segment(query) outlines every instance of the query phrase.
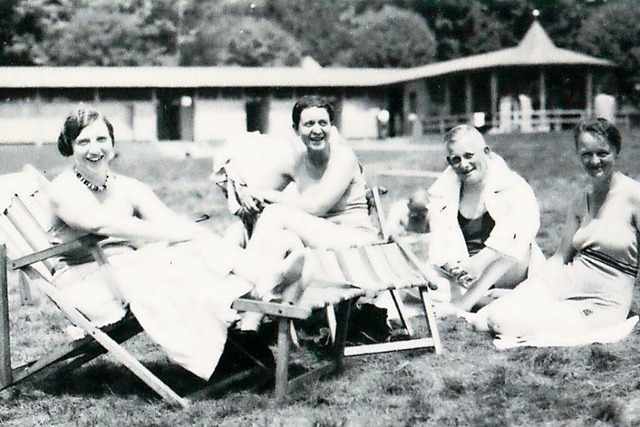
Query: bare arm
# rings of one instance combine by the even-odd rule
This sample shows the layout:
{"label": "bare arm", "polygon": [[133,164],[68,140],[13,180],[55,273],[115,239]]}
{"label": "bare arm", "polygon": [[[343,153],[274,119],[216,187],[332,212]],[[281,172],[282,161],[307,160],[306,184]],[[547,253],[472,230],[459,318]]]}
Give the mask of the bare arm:
{"label": "bare arm", "polygon": [[153,192],[149,187],[138,181],[121,176],[118,177],[118,189],[114,188],[112,197],[123,198],[117,201],[118,209],[107,209],[73,179],[69,175],[56,178],[52,183],[50,198],[55,214],[70,227],[89,233],[132,240],[177,242],[188,240],[204,229],[173,213]]}
{"label": "bare arm", "polygon": [[[632,195],[633,211],[633,222],[635,226],[637,231],[636,236],[640,236],[640,188]],[[636,279],[636,285],[640,280],[640,271]],[[640,269],[640,256],[638,262],[638,266]]]}
{"label": "bare arm", "polygon": [[574,235],[580,226],[579,206],[583,201],[580,199],[585,196],[581,191],[579,198],[573,201],[569,208],[563,229],[560,243],[554,254],[547,260],[547,264],[553,266],[553,265],[558,266],[568,263],[575,256],[576,251],[572,243]]}
{"label": "bare arm", "polygon": [[313,215],[320,215],[324,214],[334,207],[346,191],[359,167],[354,153],[347,147],[339,145],[332,147],[333,153],[322,178],[299,193],[287,192],[288,193],[266,189],[251,189],[254,196],[272,203],[280,203],[294,206]]}

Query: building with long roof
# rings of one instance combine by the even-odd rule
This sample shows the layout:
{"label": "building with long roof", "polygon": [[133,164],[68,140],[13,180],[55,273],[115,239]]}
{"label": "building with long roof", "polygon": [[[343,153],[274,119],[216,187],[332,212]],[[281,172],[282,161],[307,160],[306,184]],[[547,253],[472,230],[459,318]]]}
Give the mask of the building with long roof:
{"label": "building with long roof", "polygon": [[290,111],[297,97],[306,94],[319,94],[329,97],[336,105],[338,125],[345,136],[351,138],[369,138],[377,136],[376,116],[383,109],[389,111],[391,135],[418,135],[424,132],[444,131],[456,124],[469,122],[481,117],[494,132],[543,131],[561,127],[593,113],[595,96],[602,91],[602,79],[616,65],[609,61],[556,47],[538,22],[534,22],[518,46],[478,55],[405,69],[322,68],[314,64],[298,67],[0,67],[0,123],[3,129],[0,142],[54,141],[66,114],[80,102],[95,104],[114,123],[119,139],[144,141],[159,140],[209,141],[227,139],[246,130],[275,134],[291,133]]}

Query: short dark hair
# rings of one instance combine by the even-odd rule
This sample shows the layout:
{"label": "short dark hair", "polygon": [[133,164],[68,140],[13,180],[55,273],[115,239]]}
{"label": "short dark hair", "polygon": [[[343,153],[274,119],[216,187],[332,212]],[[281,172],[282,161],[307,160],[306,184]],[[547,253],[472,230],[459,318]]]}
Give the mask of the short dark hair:
{"label": "short dark hair", "polygon": [[620,133],[616,126],[604,118],[597,118],[593,119],[587,119],[580,122],[574,129],[574,142],[577,150],[578,140],[581,134],[586,133],[590,133],[595,135],[606,141],[615,149],[616,153],[620,153],[622,142],[622,138]]}
{"label": "short dark hair", "polygon": [[58,150],[63,156],[68,157],[73,154],[73,143],[84,128],[98,120],[103,120],[106,126],[113,145],[115,145],[115,141],[113,127],[107,118],[95,110],[80,106],[69,114],[66,118],[58,138]]}
{"label": "short dark hair", "polygon": [[314,107],[321,108],[325,109],[328,113],[331,123],[334,123],[334,114],[335,114],[333,105],[329,101],[328,99],[319,96],[313,95],[308,95],[300,98],[295,104],[292,111],[292,120],[294,129],[297,129],[300,123],[300,119],[302,111],[306,109]]}

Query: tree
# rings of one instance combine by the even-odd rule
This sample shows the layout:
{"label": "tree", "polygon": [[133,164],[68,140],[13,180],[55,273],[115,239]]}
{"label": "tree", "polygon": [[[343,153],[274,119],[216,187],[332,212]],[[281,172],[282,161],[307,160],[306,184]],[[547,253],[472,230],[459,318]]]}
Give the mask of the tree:
{"label": "tree", "polygon": [[175,55],[177,13],[169,0],[155,0],[151,2],[140,0],[97,1],[81,0],[18,0],[13,16],[12,39],[5,52],[12,65],[145,65],[166,63],[166,55]]}
{"label": "tree", "polygon": [[353,0],[337,0],[332,1],[322,0],[266,0],[263,5],[256,5],[254,12],[270,20],[277,22],[298,40],[303,54],[313,57],[318,63],[324,66],[335,63],[341,52],[350,46],[349,30],[350,20],[354,13],[353,6]]}
{"label": "tree", "polygon": [[10,65],[12,61],[8,53],[8,48],[12,42],[13,34],[12,30],[15,17],[15,8],[18,0],[8,0],[0,3],[0,66],[6,65]]}
{"label": "tree", "polygon": [[355,28],[352,32],[353,45],[341,60],[344,65],[359,67],[407,67],[423,65],[433,61],[436,50],[436,44],[434,35],[420,16],[412,12],[391,6],[385,6],[378,11],[368,11],[354,19]]}
{"label": "tree", "polygon": [[195,31],[194,40],[183,47],[183,56],[182,65],[228,65],[251,66],[290,66],[299,64],[301,57],[300,46],[294,38],[278,25],[265,19],[249,17],[222,17],[213,22],[204,23],[200,28]]}
{"label": "tree", "polygon": [[5,48],[6,61],[11,65],[49,65],[49,58],[45,46],[49,39],[51,31],[71,16],[75,7],[79,4],[79,0],[18,0],[13,10],[10,42]]}
{"label": "tree", "polygon": [[50,62],[56,65],[69,66],[89,65],[94,66],[124,66],[161,65],[161,56],[168,50],[155,41],[156,33],[148,26],[142,25],[140,17],[132,13],[126,13],[119,10],[117,6],[107,2],[77,9],[69,21],[59,25],[51,31],[53,37],[49,37],[46,47]]}
{"label": "tree", "polygon": [[584,51],[594,55],[612,60],[620,67],[619,71],[622,94],[637,103],[640,99],[640,47],[637,43],[640,39],[640,3],[634,2],[619,1],[619,2],[605,4],[594,11],[585,21],[579,33],[578,41]]}

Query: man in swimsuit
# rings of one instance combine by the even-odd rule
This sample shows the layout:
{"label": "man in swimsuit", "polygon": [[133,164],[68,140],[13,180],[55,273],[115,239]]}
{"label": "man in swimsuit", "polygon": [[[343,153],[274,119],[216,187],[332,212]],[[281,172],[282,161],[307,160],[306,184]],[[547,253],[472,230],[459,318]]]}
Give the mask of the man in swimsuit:
{"label": "man in swimsuit", "polygon": [[[454,128],[445,135],[446,157],[449,166],[429,189],[429,226],[431,233],[428,257],[428,264],[433,268],[434,276],[431,281],[440,289],[432,298],[453,305],[444,307],[468,311],[482,303],[491,288],[513,288],[527,277],[545,258],[534,240],[540,224],[539,209],[533,190],[523,178],[509,168],[501,157],[491,151],[481,133],[472,126],[461,125]],[[449,311],[444,309],[439,312],[446,315]]]}

